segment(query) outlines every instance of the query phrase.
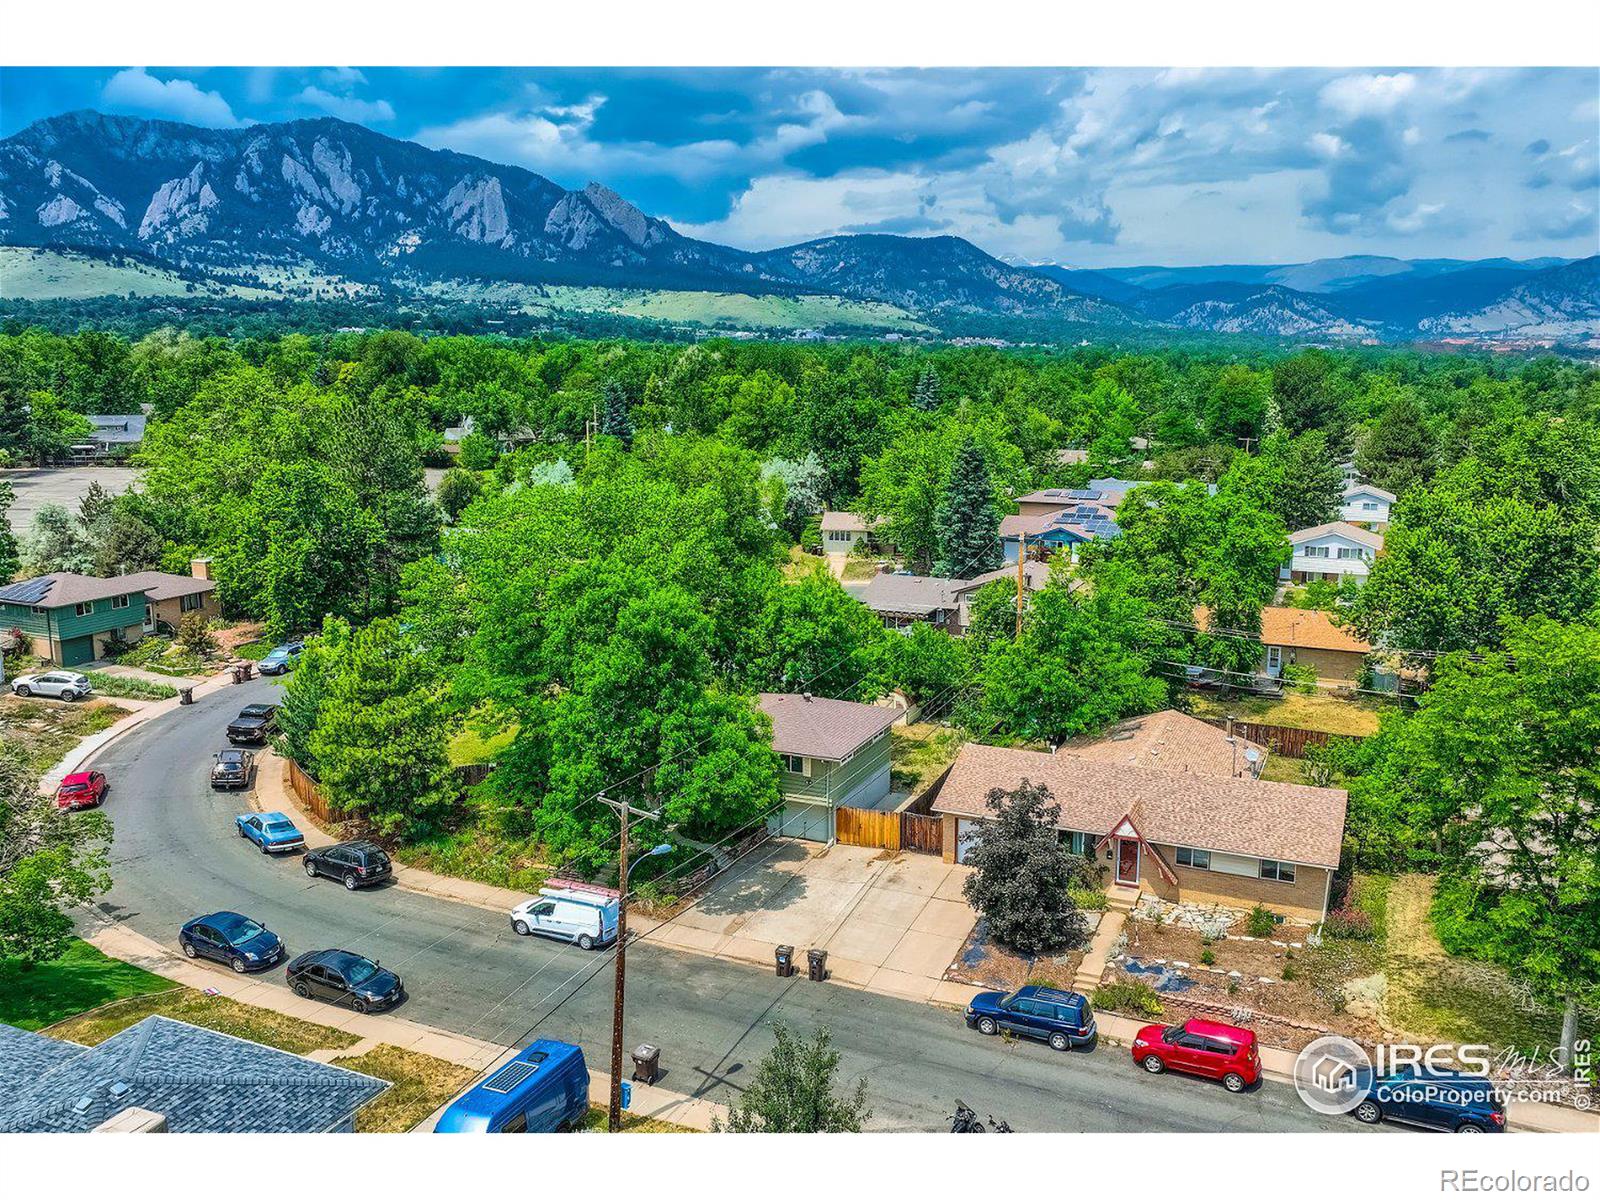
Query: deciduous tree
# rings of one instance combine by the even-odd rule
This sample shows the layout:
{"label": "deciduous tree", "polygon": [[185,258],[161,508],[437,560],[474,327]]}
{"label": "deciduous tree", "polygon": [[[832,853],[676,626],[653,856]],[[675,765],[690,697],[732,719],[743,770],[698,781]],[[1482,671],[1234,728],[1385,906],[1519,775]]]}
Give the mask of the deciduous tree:
{"label": "deciduous tree", "polygon": [[730,1109],[727,1123],[714,1126],[717,1131],[740,1133],[787,1133],[860,1132],[862,1123],[872,1115],[866,1104],[864,1077],[847,1093],[836,1092],[840,1055],[832,1047],[828,1027],[818,1027],[810,1041],[799,1038],[786,1023],[773,1022],[774,1046],[758,1063],[754,1076]]}
{"label": "deciduous tree", "polygon": [[963,886],[964,897],[983,916],[990,938],[1024,955],[1054,954],[1081,945],[1086,937],[1086,923],[1069,890],[1083,882],[1083,868],[1059,839],[1057,825],[1061,809],[1046,786],[1023,780],[1014,790],[992,789],[986,800],[993,815],[979,824],[965,858],[972,872]]}

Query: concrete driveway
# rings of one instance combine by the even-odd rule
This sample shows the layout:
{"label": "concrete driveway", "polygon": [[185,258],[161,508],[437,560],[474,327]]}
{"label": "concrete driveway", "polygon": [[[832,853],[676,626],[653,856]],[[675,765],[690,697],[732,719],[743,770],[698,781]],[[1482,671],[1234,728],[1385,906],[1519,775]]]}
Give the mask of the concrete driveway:
{"label": "concrete driveway", "polygon": [[834,982],[904,998],[965,1004],[975,988],[944,981],[943,976],[977,919],[960,893],[968,868],[947,864],[932,855],[888,852],[841,845],[826,848],[782,838],[734,878],[721,883],[698,906],[651,936],[666,945],[770,967],[776,945],[793,945],[799,970],[805,971],[805,950],[818,947],[829,951],[827,966]]}

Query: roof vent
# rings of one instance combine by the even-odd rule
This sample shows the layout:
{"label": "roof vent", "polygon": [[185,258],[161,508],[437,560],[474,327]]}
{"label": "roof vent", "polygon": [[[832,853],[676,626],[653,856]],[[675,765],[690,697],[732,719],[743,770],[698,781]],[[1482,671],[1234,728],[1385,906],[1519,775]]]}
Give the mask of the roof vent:
{"label": "roof vent", "polygon": [[130,1084],[122,1080],[116,1080],[109,1086],[108,1090],[111,1097],[119,1099],[125,1096],[132,1090]]}
{"label": "roof vent", "polygon": [[73,1104],[73,1111],[79,1114],[84,1114],[91,1108],[94,1102],[93,1097],[85,1095]]}
{"label": "roof vent", "polygon": [[808,691],[801,694],[802,700],[807,703],[811,702],[813,698],[812,694]]}

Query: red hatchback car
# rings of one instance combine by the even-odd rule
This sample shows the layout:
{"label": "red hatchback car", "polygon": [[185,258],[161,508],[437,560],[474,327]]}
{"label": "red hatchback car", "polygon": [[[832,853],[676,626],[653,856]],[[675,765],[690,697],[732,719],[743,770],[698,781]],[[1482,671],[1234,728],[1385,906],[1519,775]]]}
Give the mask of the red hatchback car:
{"label": "red hatchback car", "polygon": [[89,771],[70,774],[64,777],[56,792],[56,802],[59,808],[72,810],[93,807],[101,802],[107,789],[106,777],[99,771]]}
{"label": "red hatchback car", "polygon": [[1256,1035],[1250,1030],[1218,1022],[1192,1018],[1181,1026],[1148,1025],[1140,1030],[1133,1043],[1132,1054],[1135,1063],[1151,1074],[1159,1074],[1168,1069],[1221,1080],[1227,1091],[1238,1093],[1258,1082],[1261,1073]]}

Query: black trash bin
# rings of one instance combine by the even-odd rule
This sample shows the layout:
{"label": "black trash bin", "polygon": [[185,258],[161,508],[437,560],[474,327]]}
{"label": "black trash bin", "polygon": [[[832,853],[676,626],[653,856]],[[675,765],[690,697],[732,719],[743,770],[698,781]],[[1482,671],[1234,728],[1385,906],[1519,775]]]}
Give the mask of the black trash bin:
{"label": "black trash bin", "polygon": [[179,689],[179,700],[181,705],[191,705],[194,701],[192,687],[183,687]]}
{"label": "black trash bin", "polygon": [[242,667],[244,680],[249,681],[253,678],[254,672],[254,665],[249,662],[245,662]]}
{"label": "black trash bin", "polygon": [[795,975],[795,969],[793,961],[794,947],[789,945],[779,945],[775,949],[776,976],[786,978]]}
{"label": "black trash bin", "polygon": [[245,681],[244,667],[237,665],[231,668],[233,683],[242,685]]}
{"label": "black trash bin", "polygon": [[827,977],[826,959],[828,951],[820,949],[809,949],[808,954],[808,976],[811,981],[824,981]]}
{"label": "black trash bin", "polygon": [[660,1074],[660,1049],[650,1044],[641,1044],[632,1051],[632,1058],[634,1066],[632,1080],[654,1085]]}

